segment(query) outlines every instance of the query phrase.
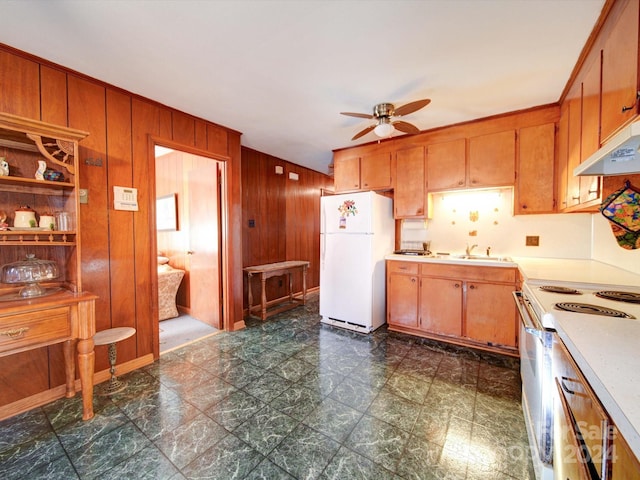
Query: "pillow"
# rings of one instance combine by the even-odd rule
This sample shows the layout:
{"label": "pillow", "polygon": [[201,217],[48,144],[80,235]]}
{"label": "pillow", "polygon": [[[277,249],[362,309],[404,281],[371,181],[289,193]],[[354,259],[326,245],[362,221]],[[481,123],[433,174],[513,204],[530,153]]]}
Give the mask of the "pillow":
{"label": "pillow", "polygon": [[162,256],[158,256],[157,259],[158,264],[161,265],[168,264],[170,259],[168,257]]}

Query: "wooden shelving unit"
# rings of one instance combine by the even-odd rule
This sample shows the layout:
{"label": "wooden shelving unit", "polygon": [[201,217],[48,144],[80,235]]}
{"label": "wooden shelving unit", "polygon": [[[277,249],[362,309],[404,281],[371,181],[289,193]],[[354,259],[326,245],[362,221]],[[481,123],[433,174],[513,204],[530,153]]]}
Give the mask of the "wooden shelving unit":
{"label": "wooden shelving unit", "polygon": [[[81,256],[77,162],[79,141],[88,135],[86,132],[19,117],[0,112],[0,157],[9,164],[9,173],[0,175],[0,210],[6,218],[4,226],[0,227],[0,265],[25,259],[30,253],[41,259],[56,261],[60,276],[46,285],[52,293],[40,297],[22,298],[16,293],[21,286],[0,282],[0,357],[59,343],[63,343],[65,363],[65,384],[0,407],[0,420],[63,396],[74,397],[77,385],[75,369],[77,359],[83,404],[83,419],[93,418],[93,336],[95,332],[95,296],[82,290]],[[27,205],[41,216],[65,212],[74,228],[70,231],[50,230],[35,228],[17,229],[13,227],[15,209]],[[60,181],[43,180],[38,169],[46,165],[46,169],[61,172]],[[22,378],[18,381],[30,382],[30,378]]]}

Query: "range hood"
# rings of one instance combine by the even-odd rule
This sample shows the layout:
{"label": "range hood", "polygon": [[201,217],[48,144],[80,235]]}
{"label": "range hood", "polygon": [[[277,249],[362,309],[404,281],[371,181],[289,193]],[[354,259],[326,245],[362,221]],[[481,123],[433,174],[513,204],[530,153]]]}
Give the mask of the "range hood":
{"label": "range hood", "polygon": [[619,175],[640,173],[640,121],[636,121],[623,129],[592,155],[574,169],[574,176],[603,175]]}

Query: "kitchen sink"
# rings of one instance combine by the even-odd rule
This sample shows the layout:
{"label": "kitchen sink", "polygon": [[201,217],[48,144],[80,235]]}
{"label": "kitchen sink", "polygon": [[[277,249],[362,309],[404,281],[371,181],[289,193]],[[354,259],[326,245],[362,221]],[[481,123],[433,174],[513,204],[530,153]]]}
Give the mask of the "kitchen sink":
{"label": "kitchen sink", "polygon": [[463,254],[465,255],[453,255],[450,257],[454,259],[469,260],[483,260],[487,261],[508,262],[512,262],[512,259],[510,257],[502,256],[498,256],[476,255],[469,255]]}

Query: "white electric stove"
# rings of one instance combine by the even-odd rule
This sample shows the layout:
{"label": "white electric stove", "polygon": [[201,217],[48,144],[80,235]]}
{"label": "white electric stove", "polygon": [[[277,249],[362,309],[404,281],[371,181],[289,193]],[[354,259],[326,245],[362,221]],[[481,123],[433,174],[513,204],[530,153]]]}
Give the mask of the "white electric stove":
{"label": "white electric stove", "polygon": [[581,317],[597,315],[603,318],[610,317],[627,318],[631,321],[640,321],[640,287],[612,285],[562,283],[558,284],[530,282],[524,282],[521,292],[513,292],[521,319],[519,344],[522,384],[522,405],[532,450],[532,458],[537,480],[554,480],[553,463],[553,381],[554,371],[552,350],[557,337],[555,319],[558,313],[562,311]]}

